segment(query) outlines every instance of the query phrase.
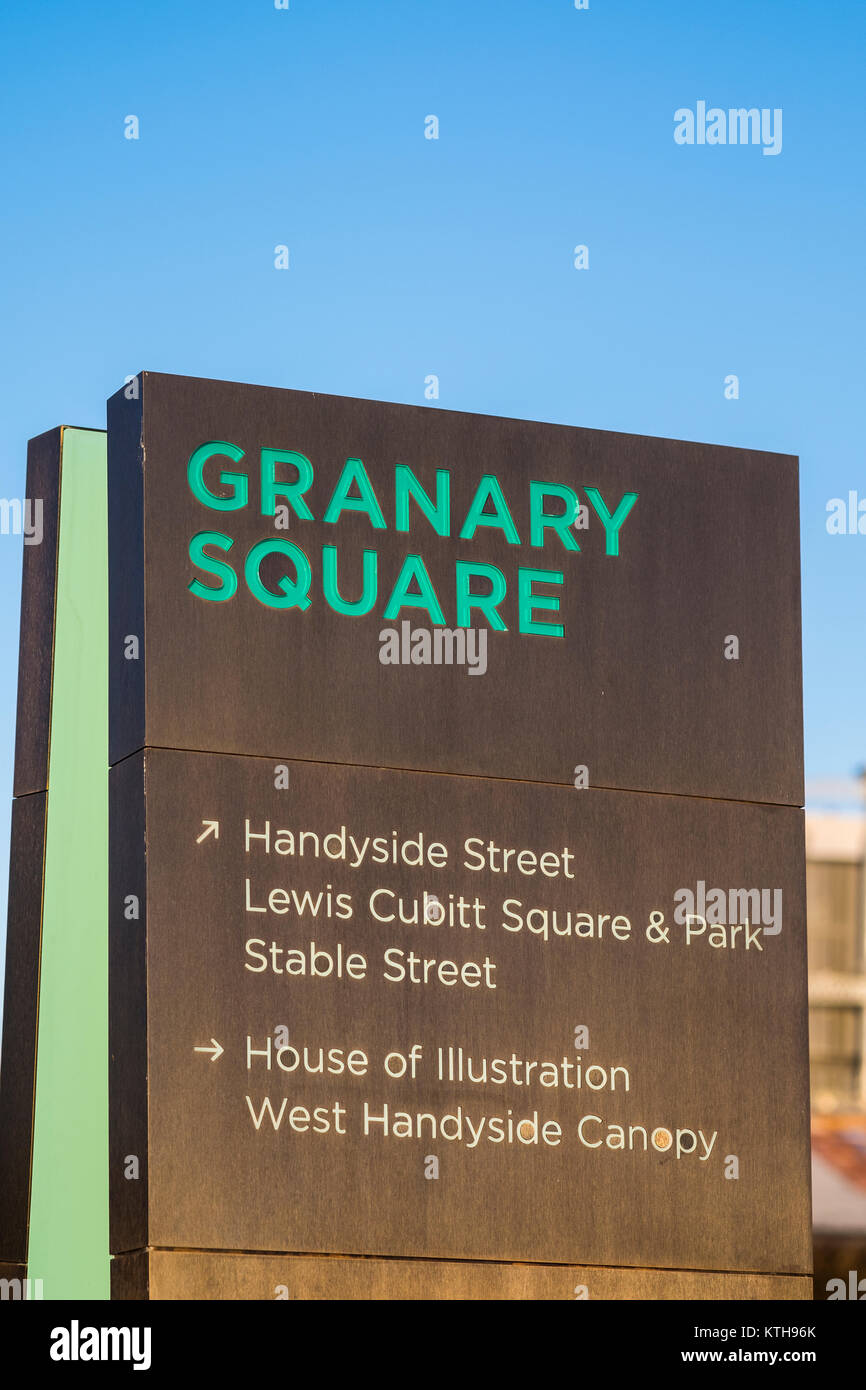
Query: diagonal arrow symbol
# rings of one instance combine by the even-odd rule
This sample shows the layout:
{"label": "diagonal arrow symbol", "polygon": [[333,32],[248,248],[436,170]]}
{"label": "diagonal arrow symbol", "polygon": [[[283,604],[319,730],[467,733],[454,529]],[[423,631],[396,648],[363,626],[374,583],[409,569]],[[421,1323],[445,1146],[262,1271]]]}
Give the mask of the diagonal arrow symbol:
{"label": "diagonal arrow symbol", "polygon": [[202,823],[205,828],[201,834],[197,838],[196,843],[200,843],[212,833],[217,841],[219,837],[219,822],[214,820],[203,820]]}
{"label": "diagonal arrow symbol", "polygon": [[210,1059],[213,1063],[223,1054],[224,1048],[212,1037],[211,1042],[212,1046],[194,1047],[195,1052],[209,1053],[212,1054]]}

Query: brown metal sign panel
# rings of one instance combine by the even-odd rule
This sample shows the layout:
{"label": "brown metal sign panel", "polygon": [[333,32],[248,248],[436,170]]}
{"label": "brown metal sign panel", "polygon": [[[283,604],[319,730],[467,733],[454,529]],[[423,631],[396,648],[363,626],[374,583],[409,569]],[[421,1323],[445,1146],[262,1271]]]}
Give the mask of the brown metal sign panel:
{"label": "brown metal sign panel", "polygon": [[38,530],[26,540],[23,549],[14,782],[14,797],[48,789],[49,733],[52,685],[60,496],[62,427],[58,427],[27,442],[26,499],[32,511],[31,526],[38,520]]}
{"label": "brown metal sign panel", "polygon": [[2,1065],[0,1069],[0,1259],[25,1264],[27,1259],[37,1050],[38,1007],[47,795],[43,790],[13,800],[11,817],[10,864],[4,990]]}
{"label": "brown metal sign panel", "polygon": [[337,762],[792,804],[803,804],[797,464],[790,456],[292,391],[145,373],[109,401],[112,703],[111,763],[146,745]]}
{"label": "brown metal sign panel", "polygon": [[808,1277],[681,1271],[459,1261],[392,1260],[151,1250],[117,1257],[112,1262],[112,1298],[123,1300],[416,1300],[540,1300],[551,1301],[622,1300],[811,1300],[812,1280]]}
{"label": "brown metal sign panel", "polygon": [[156,1247],[404,1256],[805,1275],[810,1271],[803,814],[793,808],[154,749],[113,769],[111,922],[113,1251]]}
{"label": "brown metal sign panel", "polygon": [[28,441],[18,665],[16,733],[10,841],[9,875],[0,1084],[0,1259],[27,1265],[35,1100],[43,889],[56,602],[63,429],[58,427]]}

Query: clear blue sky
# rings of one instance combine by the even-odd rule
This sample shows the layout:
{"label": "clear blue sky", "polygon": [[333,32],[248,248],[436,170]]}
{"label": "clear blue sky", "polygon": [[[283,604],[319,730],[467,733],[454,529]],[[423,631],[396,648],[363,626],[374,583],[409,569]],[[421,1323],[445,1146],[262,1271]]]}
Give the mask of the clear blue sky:
{"label": "clear blue sky", "polygon": [[[100,426],[106,397],[140,368],[419,403],[428,373],[440,376],[439,406],[798,453],[801,461],[807,776],[846,776],[866,755],[866,536],[828,536],[825,502],[866,486],[864,459],[864,6],[854,0],[729,0],[724,4],[594,0],[581,12],[568,0],[367,0],[293,0],[287,12],[267,0],[36,5],[9,0],[0,19],[3,165],[0,497],[23,495],[26,439],[59,423]],[[0,895],[5,896],[22,540],[0,535]],[[722,107],[783,108],[783,149],[775,158],[754,147],[680,147],[673,141],[673,111],[702,101]],[[290,246],[290,270],[274,270],[275,245]],[[589,245],[589,270],[573,269],[575,244]],[[740,376],[740,400],[723,398],[726,374]],[[124,139],[125,116],[139,116],[140,140]],[[424,118],[439,117],[439,141],[424,139]]]}

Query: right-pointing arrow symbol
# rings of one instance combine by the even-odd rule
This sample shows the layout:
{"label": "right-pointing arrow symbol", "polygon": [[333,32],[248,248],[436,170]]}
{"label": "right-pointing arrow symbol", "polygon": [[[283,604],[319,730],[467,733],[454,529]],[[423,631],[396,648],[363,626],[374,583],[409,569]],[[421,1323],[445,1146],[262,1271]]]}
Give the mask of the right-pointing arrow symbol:
{"label": "right-pointing arrow symbol", "polygon": [[224,1050],[220,1044],[213,1038],[211,1040],[211,1046],[205,1046],[193,1048],[197,1052],[207,1053],[211,1054],[211,1062],[215,1061],[223,1054]]}
{"label": "right-pointing arrow symbol", "polygon": [[219,837],[219,822],[214,820],[203,820],[202,823],[205,828],[197,838],[196,843],[200,843],[212,833],[217,841]]}

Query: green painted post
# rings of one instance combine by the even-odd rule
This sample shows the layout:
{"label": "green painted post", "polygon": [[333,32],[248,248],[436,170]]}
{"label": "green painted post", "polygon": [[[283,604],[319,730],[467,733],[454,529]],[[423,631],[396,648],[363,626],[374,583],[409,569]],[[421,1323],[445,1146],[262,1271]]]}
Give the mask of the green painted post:
{"label": "green painted post", "polygon": [[109,1293],[107,977],[108,769],[107,740],[107,505],[106,438],[103,432],[65,428],[62,435],[60,513],[49,752],[49,763],[28,1268],[31,1283],[41,1278],[43,1298],[108,1299]]}

